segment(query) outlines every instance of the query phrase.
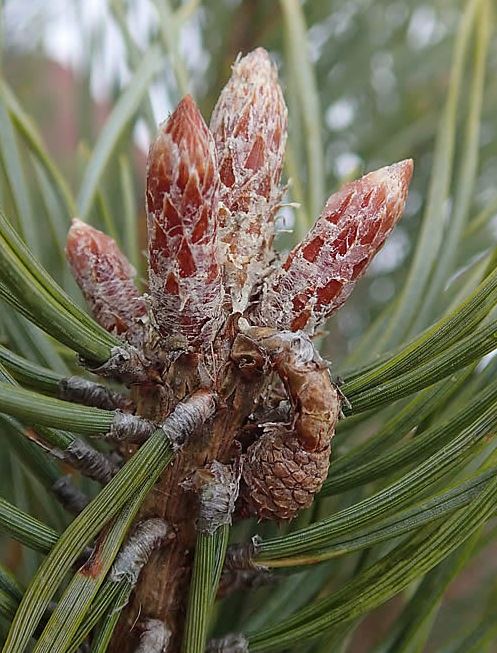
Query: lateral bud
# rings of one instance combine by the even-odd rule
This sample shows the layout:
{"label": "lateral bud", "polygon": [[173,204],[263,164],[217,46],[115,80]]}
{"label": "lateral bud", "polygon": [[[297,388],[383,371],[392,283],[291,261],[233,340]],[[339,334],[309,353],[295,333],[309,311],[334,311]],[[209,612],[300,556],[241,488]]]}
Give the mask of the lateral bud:
{"label": "lateral bud", "polygon": [[74,219],[67,237],[66,255],[75,279],[83,294],[96,320],[108,331],[123,338],[132,344],[139,345],[143,338],[144,324],[147,320],[147,307],[133,281],[137,273],[112,238],[78,219]]}
{"label": "lateral bud", "polygon": [[253,321],[258,324],[295,331],[302,330],[312,334],[321,325],[346,301],[356,282],[364,273],[403,213],[414,163],[409,159],[370,173],[358,180],[348,183],[338,192],[331,196],[314,226],[302,242],[291,251],[282,266],[269,277],[260,303],[254,312]]}

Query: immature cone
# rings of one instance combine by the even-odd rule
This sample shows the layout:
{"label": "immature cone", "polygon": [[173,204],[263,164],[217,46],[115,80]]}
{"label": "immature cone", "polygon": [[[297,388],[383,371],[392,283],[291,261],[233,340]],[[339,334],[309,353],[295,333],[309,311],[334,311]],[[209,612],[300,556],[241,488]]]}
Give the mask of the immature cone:
{"label": "immature cone", "polygon": [[81,289],[94,317],[106,330],[124,338],[134,345],[141,342],[147,312],[145,303],[133,281],[136,272],[112,238],[78,219],[74,219],[68,234],[66,246],[66,255],[75,279]]}
{"label": "immature cone", "polygon": [[221,270],[218,260],[217,227],[216,218],[219,184],[214,143],[211,135],[193,99],[188,95],[180,103],[169,119],[162,127],[150,150],[148,160],[146,196],[148,215],[149,286],[157,327],[170,348],[185,348],[198,341],[205,345],[212,341],[219,323],[222,300]]}
{"label": "immature cone", "polygon": [[241,515],[246,516],[255,516],[260,519],[281,520],[290,520],[301,510],[311,505],[315,495],[320,489],[328,473],[331,448],[329,441],[322,449],[310,452],[305,450],[296,434],[290,432],[283,426],[267,426],[266,432],[248,449],[244,459],[240,497]]}
{"label": "immature cone", "polygon": [[216,143],[221,181],[219,219],[224,250],[226,283],[229,289],[234,310],[242,312],[246,308],[252,288],[268,266],[274,234],[274,215],[281,201],[282,191],[279,185],[283,163],[287,131],[287,111],[275,68],[265,50],[258,48],[234,64],[231,78],[221,93],[211,119],[211,129]]}
{"label": "immature cone", "polygon": [[381,247],[401,216],[404,208],[413,168],[412,160],[406,160],[370,173],[358,180],[347,184],[338,192],[331,196],[316,223],[304,240],[291,251],[281,268],[268,279],[264,294],[252,320],[256,323],[284,329],[303,330],[311,333],[345,302],[357,281]]}
{"label": "immature cone", "polygon": [[243,458],[240,500],[240,512],[264,519],[286,520],[293,518],[298,511],[310,505],[316,492],[320,489],[328,473],[331,444],[341,407],[341,399],[336,386],[332,381],[327,367],[315,349],[309,337],[305,333],[279,332],[273,329],[246,326],[240,321],[243,334],[254,342],[283,382],[292,406],[293,415],[289,424],[265,424],[263,435],[249,447]]}

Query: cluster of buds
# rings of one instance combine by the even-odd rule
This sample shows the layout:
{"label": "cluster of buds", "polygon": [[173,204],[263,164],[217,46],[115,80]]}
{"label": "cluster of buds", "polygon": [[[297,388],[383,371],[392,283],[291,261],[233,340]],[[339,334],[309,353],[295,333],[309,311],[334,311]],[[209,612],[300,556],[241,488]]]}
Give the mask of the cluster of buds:
{"label": "cluster of buds", "polygon": [[325,366],[314,350],[310,337],[344,302],[402,215],[413,167],[410,159],[367,174],[331,196],[307,237],[280,264],[273,248],[275,217],[285,191],[281,184],[287,126],[287,112],[276,69],[261,47],[235,63],[231,78],[219,97],[208,128],[191,96],[185,97],[161,128],[149,151],[146,194],[148,233],[149,287],[147,296],[141,298],[133,282],[133,270],[111,238],[76,220],[68,237],[67,254],[73,271],[96,319],[106,328],[137,348],[143,347],[145,319],[152,323],[162,351],[177,356],[179,352],[195,352],[199,359],[215,351],[228,351],[228,357],[209,371],[213,386],[217,386],[216,372],[229,362],[229,347],[215,347],[220,340],[234,336],[226,327],[232,315],[243,317],[244,337],[252,339],[268,361],[266,387],[277,375],[291,407],[290,419],[282,425],[261,427],[262,436],[244,451],[240,513],[275,519],[288,519],[310,502],[327,474],[331,440],[340,407],[340,397]]}

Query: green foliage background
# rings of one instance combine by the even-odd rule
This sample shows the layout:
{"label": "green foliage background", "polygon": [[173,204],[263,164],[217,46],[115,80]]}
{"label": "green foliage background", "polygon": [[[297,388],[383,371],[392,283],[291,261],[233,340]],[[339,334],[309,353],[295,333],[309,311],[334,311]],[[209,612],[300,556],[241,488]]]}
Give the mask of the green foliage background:
{"label": "green foliage background", "polygon": [[[76,308],[83,305],[64,263],[63,245],[71,216],[77,215],[114,236],[142,274],[144,153],[134,137],[136,124],[149,137],[184,92],[192,92],[207,118],[237,54],[262,44],[278,61],[289,109],[290,135],[287,162],[290,201],[300,204],[283,212],[295,222],[294,234],[282,233],[277,241],[282,250],[311,225],[327,196],[348,178],[409,156],[415,160],[415,173],[406,214],[389,243],[342,311],[332,320],[320,346],[342,379],[351,406],[337,433],[329,479],[313,507],[288,526],[245,524],[232,528],[231,541],[247,541],[255,532],[263,537],[259,561],[273,569],[279,583],[237,595],[195,615],[216,634],[239,630],[248,636],[251,651],[329,652],[496,651],[497,621],[493,617],[497,487],[494,433],[497,421],[496,361],[489,357],[496,340],[497,90],[497,52],[492,1],[339,0],[211,0],[177,3],[161,0],[139,3],[153,18],[145,40],[133,32],[136,4],[109,0],[106,15],[122,45],[126,80],[114,79],[110,102],[97,110],[92,91],[108,36],[105,30],[81,30],[88,46],[71,84],[71,118],[77,137],[73,147],[56,145],[66,132],[54,125],[67,98],[41,43],[43,12],[23,23],[31,45],[21,47],[5,32],[0,96],[0,204],[9,221],[1,219],[0,276],[2,352],[0,414],[0,526],[5,532],[0,579],[0,631],[5,639],[21,595],[26,592],[9,634],[5,651],[29,639],[54,592],[65,587],[61,604],[71,608],[74,629],[97,613],[99,602],[111,592],[104,573],[84,604],[78,574],[69,582],[72,561],[110,518],[116,516],[108,545],[109,566],[147,488],[171,457],[168,447],[155,436],[101,493],[95,483],[80,479],[81,488],[97,498],[53,544],[71,521],[49,493],[61,467],[27,440],[19,423],[46,425],[56,446],[65,447],[69,436],[53,429],[91,433],[106,417],[73,408],[73,428],[58,406],[15,390],[8,370],[24,387],[50,396],[60,377],[78,371],[74,351],[104,361],[112,341]],[[59,639],[65,613],[61,607],[46,627],[36,651],[71,650],[72,633]],[[214,565],[219,538],[196,564]],[[198,587],[199,606],[210,606],[211,586]],[[77,303],[68,304],[36,260]],[[192,33],[200,45],[201,59],[187,54]],[[37,259],[31,261],[7,222],[12,224]],[[151,95],[150,89],[160,89],[165,105],[161,113]],[[21,355],[25,361],[16,367],[8,351]],[[28,370],[26,360],[46,368]],[[77,15],[79,2],[67,3]]]}

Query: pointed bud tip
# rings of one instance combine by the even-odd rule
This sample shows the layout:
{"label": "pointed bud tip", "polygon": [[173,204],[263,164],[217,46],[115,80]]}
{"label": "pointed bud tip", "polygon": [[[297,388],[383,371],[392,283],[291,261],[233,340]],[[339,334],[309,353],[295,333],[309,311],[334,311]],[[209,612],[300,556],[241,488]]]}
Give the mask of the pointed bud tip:
{"label": "pointed bud tip", "polygon": [[276,67],[270,57],[269,53],[263,47],[259,47],[237,60],[233,66],[233,78],[240,78],[244,81],[258,81],[277,80],[277,72]]}
{"label": "pointed bud tip", "polygon": [[79,218],[78,217],[74,217],[71,221],[71,229],[72,227],[83,228],[89,226],[88,224],[83,221]]}
{"label": "pointed bud tip", "polygon": [[83,238],[91,238],[97,242],[102,241],[108,241],[113,240],[103,232],[88,224],[76,217],[72,219],[70,228],[67,235],[67,243],[77,240],[81,240]]}
{"label": "pointed bud tip", "polygon": [[369,173],[369,176],[378,178],[378,180],[383,179],[388,182],[388,180],[398,180],[404,185],[408,185],[413,174],[414,164],[412,159],[406,159],[381,168],[373,172]]}
{"label": "pointed bud tip", "polygon": [[[202,170],[206,169],[206,161],[214,159],[214,143],[210,132],[195,101],[191,96],[187,95],[179,103],[174,111],[165,122],[160,125],[159,131],[149,150],[148,167],[148,176],[167,177],[173,175],[173,168],[177,167],[176,156],[189,158],[195,161],[195,166]],[[167,169],[160,170],[156,167],[160,167],[165,165]],[[178,154],[174,154],[175,147],[179,148]],[[167,158],[162,162],[163,156]],[[186,168],[191,168],[189,163]]]}
{"label": "pointed bud tip", "polygon": [[412,177],[414,166],[412,159],[406,159],[399,162],[381,168],[366,175],[364,179],[377,184],[384,184],[388,189],[390,197],[395,197],[404,202],[406,198],[410,182]]}
{"label": "pointed bud tip", "polygon": [[78,218],[72,218],[71,225],[67,234],[66,243],[66,250],[69,254],[74,247],[83,240],[87,241],[89,237],[93,237],[96,233],[100,233],[95,229],[86,223]]}
{"label": "pointed bud tip", "polygon": [[87,230],[92,229],[92,227],[83,221],[76,217],[72,219],[70,228],[68,232],[68,237],[74,235],[79,232],[83,232]]}
{"label": "pointed bud tip", "polygon": [[161,126],[161,130],[165,133],[169,133],[176,130],[189,129],[200,127],[204,130],[206,127],[205,122],[195,101],[191,95],[187,95],[179,102],[176,108],[166,121]]}
{"label": "pointed bud tip", "polygon": [[393,165],[401,168],[407,172],[412,175],[412,174],[414,167],[414,163],[412,158],[408,158],[408,159],[403,160]]}
{"label": "pointed bud tip", "polygon": [[195,101],[192,96],[188,94],[181,99],[176,108],[174,112],[182,115],[188,115],[195,116],[200,113],[199,109]]}
{"label": "pointed bud tip", "polygon": [[396,163],[390,166],[391,173],[396,175],[401,179],[404,184],[408,185],[411,179],[413,174],[414,166],[413,159],[409,158]]}
{"label": "pointed bud tip", "polygon": [[107,261],[112,261],[113,274],[118,278],[126,278],[135,276],[135,270],[121,251],[113,238],[101,231],[77,218],[74,218],[67,235],[66,244],[66,255],[71,265],[87,268],[91,263],[90,256],[92,255],[106,258]]}
{"label": "pointed bud tip", "polygon": [[260,65],[267,65],[271,66],[272,64],[270,56],[266,49],[262,47],[258,47],[256,48],[237,60],[234,65],[238,66],[242,63],[250,62],[251,64],[257,63]]}

